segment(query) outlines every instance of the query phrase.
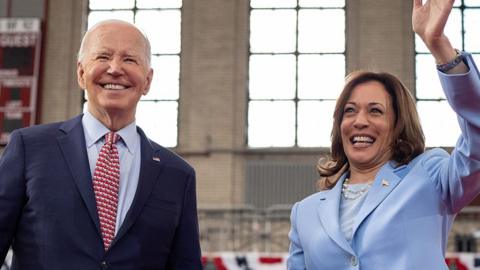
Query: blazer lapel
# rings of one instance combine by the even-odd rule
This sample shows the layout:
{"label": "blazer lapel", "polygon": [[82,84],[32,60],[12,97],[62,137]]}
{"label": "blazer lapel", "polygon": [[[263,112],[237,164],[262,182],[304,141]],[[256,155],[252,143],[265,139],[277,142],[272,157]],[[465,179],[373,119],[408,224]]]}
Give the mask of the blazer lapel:
{"label": "blazer lapel", "polygon": [[86,147],[83,128],[81,121],[82,116],[81,115],[63,123],[59,129],[64,133],[57,137],[58,142],[66,162],[71,172],[76,185],[92,219],[99,233],[100,233],[99,219],[97,213],[95,197],[92,184],[92,179],[88,159],[88,155],[86,151]]}
{"label": "blazer lapel", "polygon": [[134,199],[122,225],[119,230],[112,244],[112,245],[125,234],[132,225],[140,213],[144,205],[152,191],[158,179],[158,177],[163,168],[161,157],[159,157],[148,139],[140,128],[137,128],[141,137],[141,163],[139,179],[137,188]]}
{"label": "blazer lapel", "polygon": [[406,166],[402,166],[396,169],[393,168],[393,164],[389,162],[383,166],[377,175],[375,180],[367,195],[363,204],[360,211],[355,218],[353,226],[353,238],[358,228],[365,219],[390,193],[400,182],[401,178],[397,176],[395,172],[405,167]]}
{"label": "blazer lapel", "polygon": [[344,235],[340,230],[339,217],[340,200],[342,184],[345,177],[344,174],[338,181],[334,188],[321,194],[320,195],[319,200],[318,215],[322,224],[326,234],[334,241],[343,249],[349,253],[354,254],[354,253],[350,245],[347,241]]}

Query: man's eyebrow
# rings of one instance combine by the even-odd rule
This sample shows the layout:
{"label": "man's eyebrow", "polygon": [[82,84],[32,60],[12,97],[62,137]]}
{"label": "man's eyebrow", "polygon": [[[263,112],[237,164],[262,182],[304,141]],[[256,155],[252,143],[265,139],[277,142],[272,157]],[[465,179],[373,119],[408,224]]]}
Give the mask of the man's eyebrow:
{"label": "man's eyebrow", "polygon": [[111,51],[107,49],[102,49],[104,48],[98,50],[93,52],[94,55],[105,54],[111,54]]}
{"label": "man's eyebrow", "polygon": [[140,57],[136,54],[133,54],[128,53],[124,54],[124,57],[129,57],[136,58]]}

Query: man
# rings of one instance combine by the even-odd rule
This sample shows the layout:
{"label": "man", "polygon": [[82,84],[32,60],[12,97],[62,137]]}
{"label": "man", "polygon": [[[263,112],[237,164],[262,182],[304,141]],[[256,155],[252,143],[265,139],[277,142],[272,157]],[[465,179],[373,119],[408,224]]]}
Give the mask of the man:
{"label": "man", "polygon": [[36,126],[15,131],[11,134],[10,141],[0,161],[0,260],[4,258],[11,245],[14,253],[12,269],[58,270],[119,269],[201,269],[196,203],[194,170],[182,159],[148,139],[135,124],[135,110],[140,97],[148,92],[153,74],[150,64],[150,45],[145,36],[132,24],[115,20],[109,20],[97,24],[85,34],[79,53],[77,68],[78,83],[88,94],[88,112],[64,122]]}

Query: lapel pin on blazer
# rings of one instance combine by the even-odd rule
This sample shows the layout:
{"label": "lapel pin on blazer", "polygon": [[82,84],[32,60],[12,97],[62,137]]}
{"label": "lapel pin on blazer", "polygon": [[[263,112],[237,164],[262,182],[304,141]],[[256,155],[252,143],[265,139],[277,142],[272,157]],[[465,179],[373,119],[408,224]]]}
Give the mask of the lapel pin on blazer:
{"label": "lapel pin on blazer", "polygon": [[387,180],[383,179],[382,182],[382,186],[387,187],[389,186],[389,182]]}
{"label": "lapel pin on blazer", "polygon": [[152,161],[160,162],[160,158],[155,156],[156,157],[151,158],[154,160]]}

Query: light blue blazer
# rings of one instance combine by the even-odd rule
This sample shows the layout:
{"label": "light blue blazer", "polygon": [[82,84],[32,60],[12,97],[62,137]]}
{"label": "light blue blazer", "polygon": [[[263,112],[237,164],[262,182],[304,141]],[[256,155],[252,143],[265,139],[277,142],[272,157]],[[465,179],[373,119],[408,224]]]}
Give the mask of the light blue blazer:
{"label": "light blue blazer", "polygon": [[388,162],[380,169],[360,211],[354,219],[352,242],[348,243],[340,229],[339,220],[339,206],[343,176],[332,189],[316,193],[295,204],[291,213],[290,247],[287,270],[332,270],[355,269],[382,270],[448,270],[444,257],[449,232],[456,214],[480,192],[480,75],[471,55],[467,55],[467,63],[471,70],[467,74],[455,75],[439,74],[447,99],[457,114],[462,133],[451,155],[440,149],[433,149],[417,157],[407,165],[396,167],[394,162]]}

